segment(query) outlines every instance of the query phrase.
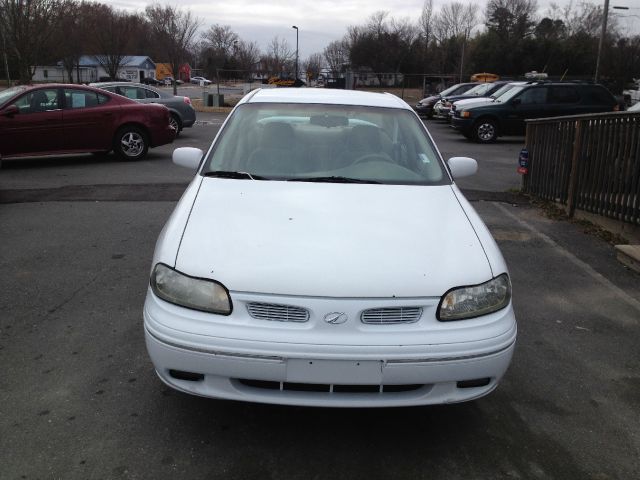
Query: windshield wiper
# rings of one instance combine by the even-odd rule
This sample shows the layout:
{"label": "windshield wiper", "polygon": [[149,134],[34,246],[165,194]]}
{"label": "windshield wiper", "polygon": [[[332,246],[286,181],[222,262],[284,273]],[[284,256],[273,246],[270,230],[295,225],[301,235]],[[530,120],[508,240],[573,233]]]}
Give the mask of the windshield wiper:
{"label": "windshield wiper", "polygon": [[286,180],[289,181],[308,182],[331,183],[351,183],[374,184],[379,184],[382,183],[374,180],[369,180],[353,178],[341,176],[326,176],[324,177],[305,177],[291,178]]}
{"label": "windshield wiper", "polygon": [[203,174],[203,176],[208,177],[224,178],[235,179],[240,179],[263,180],[267,180],[267,178],[260,176],[241,171],[211,171]]}

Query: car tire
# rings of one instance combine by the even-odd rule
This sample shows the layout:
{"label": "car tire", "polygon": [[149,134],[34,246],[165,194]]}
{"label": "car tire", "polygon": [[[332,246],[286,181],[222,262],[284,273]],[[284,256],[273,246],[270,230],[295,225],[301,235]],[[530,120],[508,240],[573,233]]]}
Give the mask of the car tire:
{"label": "car tire", "polygon": [[176,133],[176,137],[178,137],[182,129],[182,124],[180,119],[176,114],[172,113],[170,115],[170,125],[175,129]]}
{"label": "car tire", "polygon": [[497,124],[494,120],[487,118],[481,118],[474,124],[473,131],[473,137],[476,142],[481,143],[492,143],[496,141],[498,134],[498,129]]}
{"label": "car tire", "polygon": [[148,135],[141,129],[134,126],[126,126],[119,129],[115,135],[113,149],[117,156],[124,160],[133,161],[138,160],[146,156],[149,146]]}

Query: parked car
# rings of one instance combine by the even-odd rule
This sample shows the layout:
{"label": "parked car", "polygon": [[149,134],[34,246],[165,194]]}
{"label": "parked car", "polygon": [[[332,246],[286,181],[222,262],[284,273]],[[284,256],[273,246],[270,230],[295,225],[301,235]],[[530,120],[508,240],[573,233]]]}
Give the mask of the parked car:
{"label": "parked car", "polygon": [[526,129],[525,119],[540,118],[603,112],[619,110],[619,104],[612,94],[602,85],[590,83],[533,81],[523,85],[515,86],[500,97],[499,101],[486,104],[473,105],[457,109],[452,121],[452,126],[469,138],[481,143],[494,142],[500,135],[522,135]]}
{"label": "parked car", "polygon": [[639,102],[637,103],[636,103],[627,109],[627,111],[632,112],[640,112],[640,102]]}
{"label": "parked car", "polygon": [[395,96],[369,92],[286,88],[256,90],[239,102],[207,153],[189,146],[175,150],[172,161],[198,172],[165,226],[156,245],[143,315],[147,350],[161,380],[177,390],[201,396],[270,403],[342,407],[401,406],[459,402],[483,397],[494,389],[509,366],[517,331],[511,299],[511,286],[506,264],[488,229],[453,181],[476,172],[475,159],[454,157],[445,163],[423,124],[407,104]]}
{"label": "parked car", "polygon": [[146,77],[142,79],[141,83],[145,84],[146,85],[161,85],[164,83],[152,77]]}
{"label": "parked car", "polygon": [[91,87],[72,84],[47,84],[32,86],[18,86],[0,92],[0,157],[6,157],[88,152],[107,152],[112,150],[123,159],[135,160],[145,157],[148,148],[171,143],[175,136],[175,130],[169,125],[170,113],[165,106],[156,104],[142,105],[130,99]]}
{"label": "parked car", "polygon": [[178,135],[183,128],[192,127],[196,120],[196,113],[192,105],[190,97],[184,96],[175,96],[168,92],[144,85],[133,83],[108,82],[104,83],[95,83],[90,85],[131,99],[141,103],[156,103],[164,105],[169,109],[171,115],[170,122]]}
{"label": "parked car", "polygon": [[431,119],[433,116],[433,107],[443,96],[464,93],[478,84],[476,81],[472,83],[462,83],[454,85],[444,90],[438,94],[427,97],[419,101],[414,108],[418,115]]}
{"label": "parked car", "polygon": [[455,114],[456,110],[470,106],[475,105],[488,104],[496,101],[505,93],[515,86],[519,85],[523,85],[527,83],[526,81],[517,81],[513,82],[509,82],[501,86],[497,91],[486,97],[473,97],[465,99],[456,100],[451,107],[449,122],[452,123],[452,119]]}
{"label": "parked car", "polygon": [[190,81],[193,85],[194,84],[200,85],[202,83],[204,83],[204,85],[210,85],[212,82],[209,80],[205,78],[200,76],[195,76],[197,77],[191,77]]}
{"label": "parked car", "polygon": [[164,85],[173,85],[174,83],[178,85],[182,85],[183,83],[183,81],[179,79],[174,79],[173,77],[167,76],[168,77],[164,77],[162,81]]}
{"label": "parked car", "polygon": [[478,84],[462,94],[455,94],[443,96],[441,100],[434,105],[434,117],[442,119],[449,120],[449,116],[453,103],[459,100],[471,98],[481,98],[490,96],[508,82],[504,81],[497,81],[490,83],[482,83]]}

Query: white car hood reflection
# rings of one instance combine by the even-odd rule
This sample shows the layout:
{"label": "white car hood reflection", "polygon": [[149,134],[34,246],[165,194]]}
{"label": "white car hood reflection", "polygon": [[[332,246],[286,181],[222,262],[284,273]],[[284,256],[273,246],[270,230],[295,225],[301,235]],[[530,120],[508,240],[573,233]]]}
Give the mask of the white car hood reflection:
{"label": "white car hood reflection", "polygon": [[374,297],[379,298],[440,296],[451,287],[488,281],[492,275],[486,255],[451,186],[426,187],[239,180],[204,178],[191,212],[177,256],[176,268],[191,276],[216,279],[232,291],[272,294],[330,297]]}

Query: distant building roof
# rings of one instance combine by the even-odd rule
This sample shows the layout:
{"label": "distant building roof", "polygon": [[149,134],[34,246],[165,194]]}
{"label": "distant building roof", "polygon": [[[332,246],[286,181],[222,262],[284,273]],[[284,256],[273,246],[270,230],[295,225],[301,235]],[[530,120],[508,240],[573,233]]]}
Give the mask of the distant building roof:
{"label": "distant building roof", "polygon": [[[155,69],[155,64],[149,56],[130,56],[128,55],[123,58],[122,67],[143,67],[146,65],[150,69]],[[84,67],[94,67],[100,65],[96,55],[81,55],[79,62],[79,66]]]}

